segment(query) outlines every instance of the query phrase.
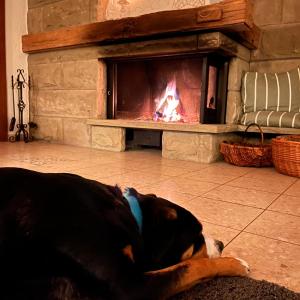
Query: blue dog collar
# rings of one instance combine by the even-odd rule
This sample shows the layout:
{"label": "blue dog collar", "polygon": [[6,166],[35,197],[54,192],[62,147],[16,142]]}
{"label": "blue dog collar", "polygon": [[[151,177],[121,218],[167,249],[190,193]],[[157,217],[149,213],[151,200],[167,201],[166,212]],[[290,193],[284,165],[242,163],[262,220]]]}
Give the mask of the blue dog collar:
{"label": "blue dog collar", "polygon": [[135,219],[137,223],[139,230],[140,233],[142,233],[142,213],[138,200],[135,196],[131,194],[130,189],[131,188],[126,188],[123,194],[124,197],[128,202],[131,212]]}

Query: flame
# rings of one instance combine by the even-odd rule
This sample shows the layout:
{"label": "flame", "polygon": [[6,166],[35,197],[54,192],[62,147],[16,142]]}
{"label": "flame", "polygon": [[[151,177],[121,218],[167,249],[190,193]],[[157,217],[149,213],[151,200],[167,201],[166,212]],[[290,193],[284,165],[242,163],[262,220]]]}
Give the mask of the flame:
{"label": "flame", "polygon": [[154,121],[161,120],[166,122],[173,121],[179,121],[183,118],[181,116],[177,111],[177,107],[179,106],[180,100],[176,91],[176,80],[174,79],[168,83],[163,97],[159,100],[156,100],[157,104],[156,109],[154,116]]}

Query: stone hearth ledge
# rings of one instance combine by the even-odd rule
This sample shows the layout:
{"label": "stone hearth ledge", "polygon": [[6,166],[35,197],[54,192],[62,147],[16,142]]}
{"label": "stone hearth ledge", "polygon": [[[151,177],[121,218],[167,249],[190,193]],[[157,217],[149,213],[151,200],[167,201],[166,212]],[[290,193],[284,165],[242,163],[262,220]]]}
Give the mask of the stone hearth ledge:
{"label": "stone hearth ledge", "polygon": [[132,128],[141,129],[149,129],[154,130],[173,131],[188,132],[201,133],[223,133],[234,132],[238,131],[238,125],[234,124],[211,124],[189,123],[168,123],[152,121],[133,120],[115,119],[114,120],[108,119],[88,119],[87,122],[88,125],[96,126],[109,127]]}
{"label": "stone hearth ledge", "polygon": [[87,123],[91,125],[92,139],[92,147],[96,149],[114,151],[118,152],[126,150],[126,128],[130,128],[158,130],[163,130],[162,145],[162,154],[163,158],[193,161],[204,163],[211,163],[221,159],[219,148],[220,143],[224,140],[234,141],[240,138],[232,132],[237,131],[237,125],[213,124],[197,124],[168,123],[145,121],[117,120],[96,120],[90,119]]}

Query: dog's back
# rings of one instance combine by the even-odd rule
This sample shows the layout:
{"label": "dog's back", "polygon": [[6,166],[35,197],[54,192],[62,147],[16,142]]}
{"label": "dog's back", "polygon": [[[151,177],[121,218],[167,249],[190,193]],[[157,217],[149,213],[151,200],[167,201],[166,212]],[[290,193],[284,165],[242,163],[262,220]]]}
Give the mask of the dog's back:
{"label": "dog's back", "polygon": [[97,289],[102,288],[100,293],[118,297],[118,286],[114,286],[114,282],[124,282],[125,286],[129,275],[136,277],[137,272],[136,266],[122,251],[129,243],[133,247],[137,256],[141,245],[137,226],[129,213],[129,208],[123,200],[119,198],[113,187],[108,186],[70,174],[44,174],[27,170],[14,168],[1,168],[0,173],[0,186],[1,190],[0,211],[0,251],[1,277],[7,282],[27,280],[34,282],[55,278],[64,277],[69,278],[84,286],[84,282],[92,283],[97,281]]}
{"label": "dog's back", "polygon": [[[219,275],[227,276],[246,275],[248,271],[247,263],[237,259],[217,257],[221,252],[215,240],[211,239],[210,246],[206,248],[206,240],[202,233],[202,225],[190,212],[179,206],[155,195],[142,195],[133,189],[129,189],[129,196],[123,195],[119,188],[107,185],[72,174],[41,173],[17,168],[0,168],[0,291],[0,299],[19,300],[41,300],[45,299],[66,300],[84,299],[143,300],[164,299],[188,288],[202,280]],[[143,219],[139,221],[132,210],[129,198],[139,206]],[[214,257],[209,254],[210,249],[214,249]]]}

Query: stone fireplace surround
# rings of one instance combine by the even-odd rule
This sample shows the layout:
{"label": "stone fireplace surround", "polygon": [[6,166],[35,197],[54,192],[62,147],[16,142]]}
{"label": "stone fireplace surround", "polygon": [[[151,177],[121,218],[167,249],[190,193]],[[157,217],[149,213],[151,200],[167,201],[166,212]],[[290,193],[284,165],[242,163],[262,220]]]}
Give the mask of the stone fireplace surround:
{"label": "stone fireplace surround", "polygon": [[[243,72],[249,70],[250,50],[219,32],[203,33],[167,38],[102,46],[95,46],[33,54],[29,58],[29,70],[33,83],[33,88],[30,93],[31,109],[31,120],[37,123],[40,128],[33,133],[36,138],[112,151],[125,151],[125,128],[151,129],[163,131],[162,142],[162,156],[168,158],[189,160],[203,162],[212,162],[219,159],[219,143],[225,139],[234,139],[240,112],[240,85]],[[150,55],[165,55],[177,53],[206,53],[211,51],[231,57],[229,67],[226,118],[226,124],[213,125],[207,124],[187,124],[171,123],[113,120],[106,120],[106,66],[103,58],[131,56],[135,57]]]}
{"label": "stone fireplace surround", "polygon": [[[125,136],[126,128],[149,129],[162,131],[162,155],[167,158],[182,159],[204,162],[211,162],[219,159],[219,144],[223,139],[235,139],[233,132],[237,131],[240,111],[240,85],[243,72],[249,70],[250,50],[241,44],[233,40],[223,33],[217,31],[208,33],[187,33],[174,36],[147,39],[104,45],[78,45],[74,48],[57,50],[49,48],[46,52],[41,52],[30,54],[29,59],[29,71],[34,85],[30,92],[30,119],[38,124],[38,129],[33,133],[36,138],[62,143],[115,151],[125,151]],[[230,57],[226,115],[226,124],[213,125],[203,124],[156,123],[152,122],[113,120],[106,120],[106,99],[107,95],[105,58],[151,56],[162,55],[201,53],[207,53],[214,52]],[[38,44],[31,43],[33,48]],[[29,34],[27,41],[32,38]],[[217,18],[221,17],[218,13]]]}
{"label": "stone fireplace surround", "polygon": [[129,57],[150,56],[177,54],[200,53],[212,52],[222,54],[231,57],[229,69],[229,78],[227,99],[226,124],[218,124],[214,125],[202,124],[166,123],[152,121],[110,120],[106,119],[106,99],[100,104],[104,113],[104,119],[90,119],[86,122],[91,126],[91,141],[94,148],[116,151],[124,151],[126,146],[125,141],[126,128],[132,128],[158,130],[163,131],[162,144],[162,153],[163,157],[176,159],[183,159],[204,162],[212,162],[219,158],[219,144],[222,140],[235,138],[235,135],[230,133],[235,131],[239,117],[240,109],[240,84],[242,73],[249,69],[250,51],[243,46],[219,32],[214,33],[196,34],[180,37],[178,37],[119,45],[106,48],[106,53],[100,57],[101,64],[103,58],[112,57],[121,57],[125,56]]}

